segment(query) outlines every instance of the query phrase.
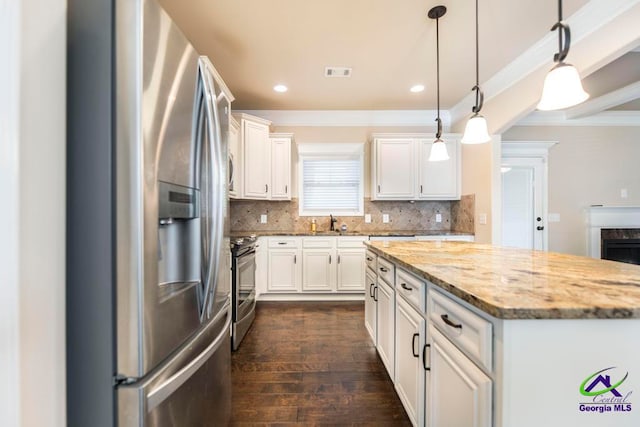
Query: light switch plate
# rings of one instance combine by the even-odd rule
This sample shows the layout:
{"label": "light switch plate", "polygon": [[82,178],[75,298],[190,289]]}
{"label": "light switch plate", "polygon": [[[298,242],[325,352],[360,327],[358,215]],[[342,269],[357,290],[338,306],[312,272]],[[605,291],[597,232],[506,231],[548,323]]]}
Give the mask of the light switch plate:
{"label": "light switch plate", "polygon": [[389,214],[383,214],[382,217],[382,222],[385,223],[389,223],[390,221]]}
{"label": "light switch plate", "polygon": [[485,213],[479,213],[478,216],[478,223],[481,225],[486,225],[487,223],[487,214]]}
{"label": "light switch plate", "polygon": [[260,223],[265,224],[267,223],[267,215],[265,214],[261,214],[260,219]]}
{"label": "light switch plate", "polygon": [[442,215],[438,213],[435,216],[435,222],[437,223],[441,223],[442,221]]}
{"label": "light switch plate", "polygon": [[625,188],[624,188],[620,190],[620,197],[624,199],[628,198],[628,190]]}
{"label": "light switch plate", "polygon": [[549,213],[548,216],[548,222],[551,223],[556,222],[560,222],[560,214],[558,213]]}
{"label": "light switch plate", "polygon": [[372,221],[371,214],[365,214],[365,218],[364,219],[365,223],[371,223]]}

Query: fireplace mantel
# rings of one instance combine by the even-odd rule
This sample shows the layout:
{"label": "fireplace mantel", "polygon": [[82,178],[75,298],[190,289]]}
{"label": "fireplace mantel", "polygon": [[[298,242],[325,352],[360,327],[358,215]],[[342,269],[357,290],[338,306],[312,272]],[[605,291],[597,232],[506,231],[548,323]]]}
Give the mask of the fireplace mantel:
{"label": "fireplace mantel", "polygon": [[587,223],[587,231],[588,255],[594,258],[601,258],[601,228],[640,228],[640,207],[636,206],[592,206],[587,209],[586,221]]}

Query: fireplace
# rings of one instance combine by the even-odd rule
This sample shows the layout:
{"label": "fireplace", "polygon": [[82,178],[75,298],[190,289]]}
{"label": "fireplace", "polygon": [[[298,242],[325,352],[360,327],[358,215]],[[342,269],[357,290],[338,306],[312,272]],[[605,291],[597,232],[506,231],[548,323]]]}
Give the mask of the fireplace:
{"label": "fireplace", "polygon": [[605,239],[603,237],[602,244],[602,258],[604,259],[640,265],[640,238]]}
{"label": "fireplace", "polygon": [[592,206],[587,209],[587,227],[588,231],[587,246],[587,254],[594,258],[610,259],[618,261],[640,264],[640,207],[636,206]]}

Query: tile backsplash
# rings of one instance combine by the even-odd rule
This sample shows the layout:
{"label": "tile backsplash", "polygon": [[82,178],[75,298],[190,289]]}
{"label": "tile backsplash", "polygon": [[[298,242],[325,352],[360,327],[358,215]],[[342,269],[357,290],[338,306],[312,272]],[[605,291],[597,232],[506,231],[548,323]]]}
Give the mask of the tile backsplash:
{"label": "tile backsplash", "polygon": [[[352,232],[427,231],[456,231],[470,233],[474,233],[474,195],[462,197],[460,201],[422,201],[418,202],[394,201],[377,201],[373,202],[369,199],[364,199],[364,212],[371,215],[372,223],[364,223],[364,216],[337,216],[337,227],[346,224],[348,231]],[[230,204],[231,208],[231,232],[254,231],[292,233],[306,232],[310,230],[311,220],[316,218],[318,231],[325,231],[330,229],[330,216],[314,217],[300,217],[298,199],[286,201],[232,200]],[[390,223],[382,223],[382,214],[389,214]],[[260,217],[263,213],[267,215],[267,224],[260,223]],[[441,214],[442,222],[436,222],[436,214]]]}

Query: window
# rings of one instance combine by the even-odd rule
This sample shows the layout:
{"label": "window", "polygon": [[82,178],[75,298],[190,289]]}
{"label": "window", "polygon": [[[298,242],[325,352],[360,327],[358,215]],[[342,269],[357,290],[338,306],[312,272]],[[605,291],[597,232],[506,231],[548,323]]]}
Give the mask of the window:
{"label": "window", "polygon": [[299,212],[300,216],[320,216],[332,214],[346,216],[363,216],[363,144],[328,144],[299,144],[299,193],[300,203]]}

